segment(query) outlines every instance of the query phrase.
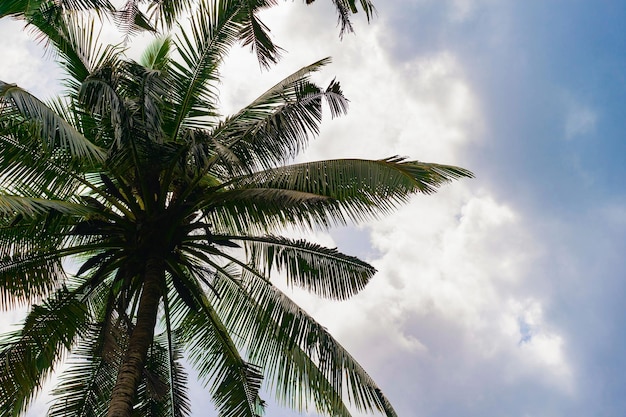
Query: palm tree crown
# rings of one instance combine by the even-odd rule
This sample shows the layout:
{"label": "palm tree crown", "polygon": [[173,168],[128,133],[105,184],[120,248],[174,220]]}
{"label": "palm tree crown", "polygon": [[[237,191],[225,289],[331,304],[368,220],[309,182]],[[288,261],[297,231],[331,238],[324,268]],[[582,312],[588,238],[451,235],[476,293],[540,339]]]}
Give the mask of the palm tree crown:
{"label": "palm tree crown", "polygon": [[[447,180],[472,176],[462,168],[411,161],[396,157],[379,160],[333,160],[287,165],[318,131],[324,101],[333,117],[344,114],[348,105],[336,80],[323,89],[308,78],[328,62],[327,58],[293,73],[231,117],[217,115],[218,69],[226,52],[250,27],[250,1],[198,1],[188,27],[179,29],[176,37],[157,36],[138,62],[126,57],[121,47],[100,45],[94,34],[93,21],[81,13],[43,1],[23,15],[57,53],[66,74],[67,96],[46,104],[15,85],[0,81],[0,302],[3,308],[31,306],[22,327],[0,340],[0,415],[18,415],[24,412],[60,360],[68,364],[55,389],[49,416],[185,416],[191,412],[182,357],[194,367],[222,416],[259,416],[265,406],[258,393],[263,384],[288,406],[300,410],[312,406],[325,415],[350,416],[346,403],[359,409],[394,416],[393,408],[371,378],[326,330],[271,283],[270,274],[282,273],[290,283],[327,298],[344,300],[363,288],[376,270],[359,259],[310,242],[279,236],[286,227],[317,229],[385,213],[416,192],[430,193]],[[266,47],[256,46],[257,55],[273,57]],[[62,4],[88,5],[79,1]]]}

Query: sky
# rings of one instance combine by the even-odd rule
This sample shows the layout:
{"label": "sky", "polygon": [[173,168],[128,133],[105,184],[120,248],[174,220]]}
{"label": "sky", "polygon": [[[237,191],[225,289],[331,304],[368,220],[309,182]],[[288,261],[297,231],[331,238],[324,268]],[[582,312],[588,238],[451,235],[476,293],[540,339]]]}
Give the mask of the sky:
{"label": "sky", "polygon": [[[379,271],[367,288],[350,300],[339,302],[322,301],[298,290],[285,291],[315,317],[360,361],[391,401],[401,417],[541,417],[576,416],[621,417],[626,409],[626,279],[626,184],[626,2],[565,0],[419,0],[373,1],[379,13],[369,25],[361,14],[354,17],[356,33],[339,38],[330,0],[318,0],[307,8],[302,2],[281,2],[262,16],[277,43],[286,50],[281,63],[262,72],[247,49],[233,51],[225,65],[221,101],[225,113],[237,110],[294,70],[330,55],[334,61],[315,77],[324,84],[336,77],[350,101],[348,116],[323,122],[321,133],[300,158],[306,160],[352,157],[376,159],[395,155],[462,166],[475,172],[476,178],[446,185],[435,195],[416,197],[385,218],[310,236],[314,240],[368,260]],[[51,60],[42,60],[42,50],[11,20],[0,20],[0,79],[45,96],[57,91],[60,74]],[[192,387],[193,417],[205,416],[209,401],[200,386]],[[271,402],[267,415],[296,416]],[[7,328],[10,317],[5,315],[0,328]]]}

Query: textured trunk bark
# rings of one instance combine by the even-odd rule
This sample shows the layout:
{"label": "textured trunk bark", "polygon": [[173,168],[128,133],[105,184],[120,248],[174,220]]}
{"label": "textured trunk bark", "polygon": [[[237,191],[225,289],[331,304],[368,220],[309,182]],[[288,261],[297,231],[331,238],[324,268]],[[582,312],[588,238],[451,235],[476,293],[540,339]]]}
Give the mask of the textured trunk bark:
{"label": "textured trunk bark", "polygon": [[122,363],[110,401],[107,417],[130,417],[137,388],[141,380],[148,350],[152,343],[161,294],[162,283],[164,279],[164,266],[162,260],[150,259],[146,263],[145,278],[137,313],[136,325],[130,337],[128,348]]}

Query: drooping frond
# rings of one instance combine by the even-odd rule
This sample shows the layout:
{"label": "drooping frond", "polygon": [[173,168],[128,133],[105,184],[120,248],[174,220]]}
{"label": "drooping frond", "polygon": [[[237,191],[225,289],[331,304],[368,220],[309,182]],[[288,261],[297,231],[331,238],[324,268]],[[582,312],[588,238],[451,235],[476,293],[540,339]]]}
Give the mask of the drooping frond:
{"label": "drooping frond", "polygon": [[134,409],[139,415],[147,417],[184,417],[190,415],[190,406],[186,387],[187,375],[180,361],[182,357],[182,348],[174,334],[168,342],[168,336],[164,333],[156,336],[148,354],[143,381],[138,390],[138,406]]}
{"label": "drooping frond", "polygon": [[263,376],[258,367],[243,360],[231,338],[227,329],[213,309],[203,296],[202,308],[200,312],[190,312],[181,324],[182,336],[189,353],[189,361],[198,372],[200,378],[205,384],[209,384],[209,388],[213,401],[221,416],[228,417],[259,417],[260,400],[258,394]]}
{"label": "drooping frond", "polygon": [[108,407],[108,400],[116,378],[119,364],[113,359],[116,355],[105,356],[106,349],[104,339],[109,336],[103,333],[112,330],[101,324],[91,326],[84,336],[82,341],[74,351],[68,361],[69,367],[61,376],[58,384],[52,392],[54,399],[48,413],[48,417],[66,417],[70,416],[93,417],[101,417]]}
{"label": "drooping frond", "polygon": [[[288,406],[303,411],[312,397],[319,411],[349,415],[342,402],[349,402],[361,411],[380,411],[391,417],[396,417],[395,412],[374,382],[364,370],[324,328],[270,283],[250,273],[242,275],[240,283],[224,278],[215,283],[220,298],[215,300],[217,310],[233,333],[238,335],[244,348],[252,360],[266,365],[264,370],[277,397]],[[343,397],[344,389],[347,393],[347,398]]]}
{"label": "drooping frond", "polygon": [[[340,38],[347,32],[353,32],[352,24],[350,20],[351,14],[356,14],[358,11],[356,0],[332,0],[338,15],[338,23],[340,26]],[[360,5],[366,16],[368,22],[370,21],[375,13],[375,9],[373,3],[369,0],[359,0]],[[305,0],[306,4],[311,4],[316,0]]]}
{"label": "drooping frond", "polygon": [[159,1],[153,1],[148,4],[148,15],[149,21],[153,23],[155,27],[160,26],[169,30],[177,22],[179,21],[179,18],[189,11],[196,2],[195,0],[161,0]]}
{"label": "drooping frond", "polygon": [[72,157],[89,162],[100,162],[104,160],[104,152],[89,141],[71,125],[38,99],[16,85],[0,81],[0,121],[7,119],[19,120],[33,125],[32,133],[37,135],[42,142],[43,150],[49,154],[57,152],[65,152]]}
{"label": "drooping frond", "polygon": [[36,301],[48,295],[65,277],[65,272],[61,264],[61,260],[57,253],[53,252],[34,253],[5,255],[0,261],[0,308],[6,309]]}
{"label": "drooping frond", "polygon": [[38,306],[34,306],[26,318],[21,329],[5,335],[0,342],[0,415],[17,415],[26,409],[36,393],[41,389],[41,385],[45,378],[53,369],[55,364],[72,345],[77,337],[85,330],[85,322],[88,316],[85,305],[77,299],[73,293],[63,289]]}
{"label": "drooping frond", "polygon": [[259,62],[262,67],[267,68],[272,64],[277,63],[280,57],[280,53],[281,49],[274,44],[270,37],[270,29],[259,19],[258,14],[262,10],[276,5],[276,0],[240,0],[242,5],[241,29],[238,35],[244,46],[250,46],[255,53]]}
{"label": "drooping frond", "polygon": [[[221,238],[236,241],[244,241],[249,254],[248,258],[253,265],[267,276],[276,268],[277,272],[285,272],[289,284],[301,287],[321,297],[343,300],[352,296],[364,288],[376,271],[372,266],[355,257],[342,254],[335,248],[328,248],[302,240],[294,240],[276,236],[228,236]],[[213,238],[220,238],[219,234]]]}

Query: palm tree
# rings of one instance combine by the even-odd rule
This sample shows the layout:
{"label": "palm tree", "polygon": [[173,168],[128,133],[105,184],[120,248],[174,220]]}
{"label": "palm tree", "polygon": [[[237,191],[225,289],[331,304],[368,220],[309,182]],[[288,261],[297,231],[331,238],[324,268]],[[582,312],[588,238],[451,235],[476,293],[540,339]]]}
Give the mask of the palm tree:
{"label": "palm tree", "polygon": [[330,60],[324,59],[291,74],[234,115],[225,118],[217,115],[218,68],[229,48],[241,38],[250,17],[243,1],[199,1],[188,27],[174,37],[156,37],[139,62],[127,58],[120,47],[99,44],[91,18],[56,8],[38,8],[25,18],[56,51],[66,74],[66,96],[46,104],[16,85],[0,81],[0,305],[5,309],[23,305],[30,308],[21,328],[0,339],[0,414],[10,416],[24,413],[51,373],[65,362],[48,415],[53,416],[186,416],[190,409],[183,358],[196,370],[221,416],[259,416],[265,406],[259,395],[262,384],[286,405],[300,411],[312,405],[321,413],[349,417],[348,405],[394,417],[396,413],[375,383],[345,349],[318,323],[272,284],[269,276],[279,273],[290,283],[330,299],[346,299],[364,288],[376,270],[362,260],[304,240],[279,236],[288,226],[309,230],[328,229],[334,225],[371,218],[388,211],[417,192],[430,193],[445,182],[472,174],[462,168],[411,161],[396,157],[379,160],[332,160],[288,165],[318,131],[324,101],[334,118],[346,112],[347,103],[336,80],[321,89],[308,78]]}

